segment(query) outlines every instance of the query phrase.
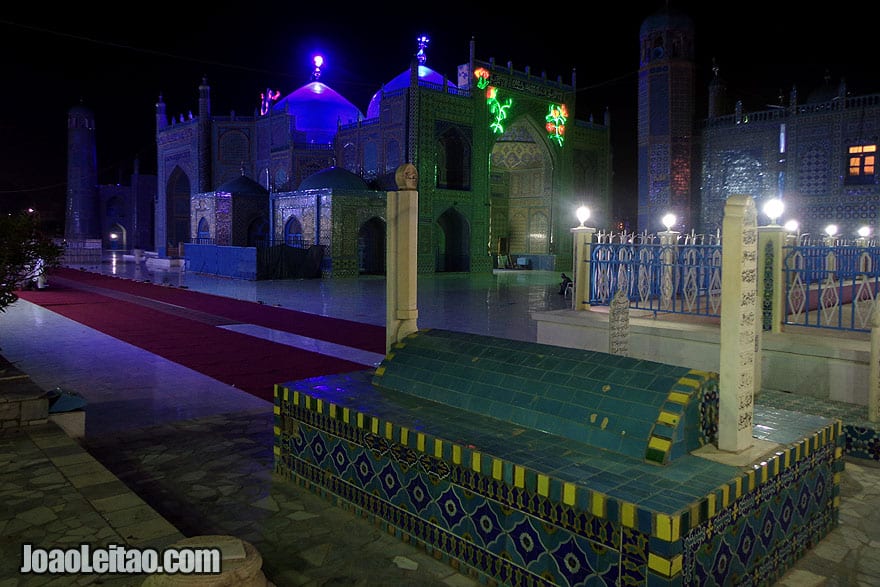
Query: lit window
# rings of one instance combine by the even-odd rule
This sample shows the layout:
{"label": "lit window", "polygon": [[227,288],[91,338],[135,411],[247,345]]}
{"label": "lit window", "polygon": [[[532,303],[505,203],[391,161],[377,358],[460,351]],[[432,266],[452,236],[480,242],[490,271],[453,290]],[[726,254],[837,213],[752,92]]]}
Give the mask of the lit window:
{"label": "lit window", "polygon": [[849,176],[857,176],[874,175],[875,161],[877,145],[859,145],[849,147]]}

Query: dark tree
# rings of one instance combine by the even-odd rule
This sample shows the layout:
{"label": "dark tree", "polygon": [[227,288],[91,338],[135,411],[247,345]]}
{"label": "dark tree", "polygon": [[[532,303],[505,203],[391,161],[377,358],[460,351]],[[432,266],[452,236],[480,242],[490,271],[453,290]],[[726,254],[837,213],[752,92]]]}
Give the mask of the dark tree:
{"label": "dark tree", "polygon": [[0,215],[0,312],[5,312],[7,307],[17,300],[16,290],[23,287],[29,287],[40,275],[59,265],[63,249],[42,233],[38,214],[34,212],[23,212],[16,214]]}

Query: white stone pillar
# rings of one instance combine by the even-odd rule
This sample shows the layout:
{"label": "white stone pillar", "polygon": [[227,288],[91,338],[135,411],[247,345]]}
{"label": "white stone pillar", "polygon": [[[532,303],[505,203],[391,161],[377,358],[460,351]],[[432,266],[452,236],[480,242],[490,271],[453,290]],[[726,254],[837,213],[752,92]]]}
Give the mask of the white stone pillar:
{"label": "white stone pillar", "polygon": [[753,446],[753,403],[758,384],[755,377],[759,373],[760,343],[757,314],[757,214],[753,198],[746,195],[733,195],[728,198],[725,206],[722,229],[723,235],[722,260],[722,293],[720,343],[719,405],[718,450],[739,453]]}
{"label": "white stone pillar", "polygon": [[578,311],[589,310],[590,289],[589,288],[591,268],[591,242],[596,229],[591,227],[578,226],[570,229],[573,236],[575,257],[574,262],[574,273],[572,277],[574,281],[572,299],[572,309]]}
{"label": "white stone pillar", "polygon": [[[771,325],[770,330],[775,333],[781,332],[785,309],[784,301],[785,291],[785,277],[783,253],[783,246],[786,240],[786,235],[784,227],[774,224],[758,227],[758,258],[761,262],[758,268],[758,305],[761,315],[759,321],[763,323],[764,313],[763,302],[768,296],[770,300],[769,310]],[[765,276],[768,271],[771,276],[772,292],[766,292],[766,283]]]}
{"label": "white stone pillar", "polygon": [[868,400],[868,419],[872,422],[876,422],[880,421],[880,307],[875,300],[872,313],[870,338],[871,342],[869,379]]}
{"label": "white stone pillar", "polygon": [[418,171],[412,164],[405,164],[397,168],[395,175],[398,191],[388,191],[386,209],[387,219],[386,284],[386,352],[390,350],[393,344],[418,330],[417,289],[418,202]]}

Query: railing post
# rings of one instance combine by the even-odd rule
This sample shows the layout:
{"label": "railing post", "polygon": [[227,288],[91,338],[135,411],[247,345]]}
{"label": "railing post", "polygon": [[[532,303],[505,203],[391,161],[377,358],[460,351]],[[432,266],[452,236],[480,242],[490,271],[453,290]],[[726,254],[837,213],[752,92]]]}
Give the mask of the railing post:
{"label": "railing post", "polygon": [[871,350],[869,360],[870,361],[868,399],[868,419],[872,422],[876,422],[880,421],[880,307],[875,300],[871,318],[871,334],[870,332]]}
{"label": "railing post", "polygon": [[785,241],[786,233],[784,227],[773,224],[758,227],[758,300],[761,305],[762,329],[777,333],[781,332],[784,319],[784,300],[786,285],[784,272],[783,245]]}
{"label": "railing post", "polygon": [[591,242],[596,229],[591,227],[578,226],[570,229],[573,236],[575,257],[574,262],[574,285],[572,299],[572,309],[578,311],[590,309],[590,290],[591,266]]}
{"label": "railing post", "polygon": [[675,293],[674,272],[678,270],[676,260],[677,256],[676,252],[678,237],[681,232],[669,230],[659,232],[661,249],[661,261],[662,265],[661,280],[661,292],[660,309],[671,309],[674,297],[677,292]]}

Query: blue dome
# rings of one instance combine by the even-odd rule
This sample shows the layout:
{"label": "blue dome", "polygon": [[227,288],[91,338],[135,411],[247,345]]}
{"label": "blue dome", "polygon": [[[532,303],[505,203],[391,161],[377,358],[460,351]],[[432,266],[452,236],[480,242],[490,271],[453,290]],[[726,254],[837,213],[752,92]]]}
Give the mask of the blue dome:
{"label": "blue dome", "polygon": [[361,191],[369,189],[367,183],[361,178],[355,174],[345,169],[336,167],[329,167],[310,176],[303,180],[297,190],[326,189],[324,188],[347,190],[352,190]]}
{"label": "blue dome", "polygon": [[338,125],[356,122],[363,119],[363,115],[357,107],[330,87],[320,82],[313,81],[298,89],[277,102],[273,107],[273,111],[287,111],[295,116],[296,131],[305,133],[307,142],[322,143],[332,143],[338,129]]}
{"label": "blue dome", "polygon": [[257,197],[264,197],[268,196],[268,191],[262,186],[253,180],[243,175],[241,175],[223,184],[215,191],[228,193],[234,196]]}
{"label": "blue dome", "polygon": [[[373,96],[368,106],[367,114],[367,118],[374,118],[379,116],[381,99],[383,92],[390,92],[409,87],[410,83],[410,69],[407,69],[398,75],[377,92]],[[424,81],[442,86],[446,80],[447,87],[455,89],[456,87],[454,83],[448,80],[434,70],[424,65],[418,65],[418,75],[419,81]]]}

